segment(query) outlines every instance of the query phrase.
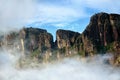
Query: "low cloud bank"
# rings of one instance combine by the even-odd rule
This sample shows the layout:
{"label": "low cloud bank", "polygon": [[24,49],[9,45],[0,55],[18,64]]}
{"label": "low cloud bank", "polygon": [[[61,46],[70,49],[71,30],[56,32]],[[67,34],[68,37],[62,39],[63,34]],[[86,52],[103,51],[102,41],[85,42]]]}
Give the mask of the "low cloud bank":
{"label": "low cloud bank", "polygon": [[[66,58],[55,63],[47,64],[42,68],[40,67],[36,68],[18,69],[15,68],[16,62],[18,60],[19,56],[14,54],[14,55],[11,54],[5,51],[4,52],[0,52],[0,80],[49,80],[47,79],[52,80],[91,80],[120,80],[120,75],[119,77],[120,71],[120,70],[109,65],[105,64],[105,60],[111,56],[106,55],[102,56],[98,55],[93,58],[88,58],[84,59],[76,57],[74,58]],[[38,65],[42,65],[44,64],[40,64]]]}

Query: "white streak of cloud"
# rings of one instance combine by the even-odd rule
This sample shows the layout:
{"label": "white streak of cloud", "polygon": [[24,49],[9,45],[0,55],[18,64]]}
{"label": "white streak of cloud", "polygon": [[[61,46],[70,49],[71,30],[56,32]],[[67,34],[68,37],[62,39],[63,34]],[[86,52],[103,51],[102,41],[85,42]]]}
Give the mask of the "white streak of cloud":
{"label": "white streak of cloud", "polygon": [[[79,0],[19,0],[0,0],[0,26],[1,30],[5,30],[15,28],[20,28],[26,25],[26,24],[30,24],[36,22],[49,23],[63,22],[64,23],[62,24],[67,23],[77,20],[77,19],[88,18],[96,12],[103,12],[101,11],[112,13],[120,13],[120,8],[119,10],[120,5],[120,1],[118,0],[113,1],[113,0]],[[89,11],[88,9],[90,9],[90,13]],[[97,11],[94,11],[95,10]]]}
{"label": "white streak of cloud", "polygon": [[85,17],[87,15],[84,13],[85,12],[81,10],[81,12],[79,12],[76,10],[72,8],[64,6],[55,6],[47,5],[43,4],[45,5],[40,4],[39,9],[39,14],[40,12],[39,17],[41,20],[41,21],[52,22],[62,22],[67,21],[67,22],[75,20],[79,18]]}

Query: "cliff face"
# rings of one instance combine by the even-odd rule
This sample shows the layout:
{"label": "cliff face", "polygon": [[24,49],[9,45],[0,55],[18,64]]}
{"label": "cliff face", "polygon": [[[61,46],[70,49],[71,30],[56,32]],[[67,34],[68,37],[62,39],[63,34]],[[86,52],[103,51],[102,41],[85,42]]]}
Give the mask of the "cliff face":
{"label": "cliff face", "polygon": [[99,13],[97,14],[96,14],[92,16],[89,24],[83,33],[84,36],[88,38],[88,39],[92,41],[92,42],[98,50],[100,47],[106,46],[111,43],[115,41],[120,41],[120,36],[119,38],[120,34],[120,15],[116,14],[115,14]]}
{"label": "cliff face", "polygon": [[46,49],[51,49],[53,46],[53,36],[45,30],[36,28],[24,28],[26,29],[22,29],[19,34],[20,38],[23,42],[26,49],[29,50],[34,51],[36,49],[40,49],[38,50],[42,51]]}
{"label": "cliff face", "polygon": [[45,30],[36,28],[25,28],[21,30],[19,31],[21,32],[11,32],[10,34],[6,35],[3,37],[2,36],[1,43],[2,45],[2,42],[4,46],[11,50],[14,49],[16,49],[24,52],[28,51],[32,52],[36,50],[39,50],[41,52],[45,50],[50,49],[52,48],[54,44],[53,43],[53,36]]}
{"label": "cliff face", "polygon": [[[13,49],[21,51],[23,51],[23,53],[26,53],[26,51],[32,52],[30,53],[33,54],[33,56],[38,56],[36,57],[44,56],[40,53],[45,53],[44,55],[46,60],[53,54],[58,58],[61,55],[59,54],[65,53],[65,55],[73,54],[75,52],[81,54],[79,55],[88,56],[92,56],[96,53],[101,53],[112,52],[114,56],[113,60],[111,60],[115,63],[120,63],[120,15],[118,14],[111,14],[103,13],[99,13],[97,14],[96,14],[91,17],[89,25],[87,27],[81,35],[80,33],[67,30],[60,30],[62,29],[57,30],[56,35],[56,41],[54,44],[53,40],[53,36],[45,30],[44,29],[32,28],[24,28],[18,32],[11,32],[10,34],[6,35],[0,37],[0,46],[5,46],[9,49]],[[52,54],[52,50],[53,52]],[[49,55],[46,55],[47,54]]]}
{"label": "cliff face", "polygon": [[[103,13],[100,13],[96,14],[91,17],[89,25],[87,27],[83,33],[81,34],[71,31],[62,30],[58,30],[56,34],[57,40],[57,45],[59,49],[63,48],[68,52],[67,50],[69,50],[69,47],[72,47],[73,50],[73,47],[75,51],[81,55],[86,56],[92,56],[97,53],[101,53],[112,52],[114,56],[114,59],[115,63],[120,63],[120,33],[120,15],[118,14],[111,14]],[[119,62],[116,62],[117,61]]]}
{"label": "cliff face", "polygon": [[74,45],[77,38],[80,34],[80,33],[75,32],[67,30],[57,30],[56,35],[57,45],[59,49],[62,48],[66,47],[70,47]]}
{"label": "cliff face", "polygon": [[[112,52],[114,56],[112,60],[113,62],[111,63],[117,64],[115,65],[120,64],[120,15],[118,14],[111,14],[103,13],[99,13],[94,15],[93,15],[90,20],[90,22],[86,29],[85,30],[82,35],[84,36],[83,41],[84,41],[85,41],[85,42],[83,42],[84,44],[88,41],[86,41],[85,40],[86,37],[87,39],[87,40],[91,42],[90,45],[94,45],[92,46],[93,48],[91,50],[93,49],[93,53],[94,51],[98,51],[96,52],[98,53],[102,51],[102,54],[104,51],[104,53],[108,52]],[[86,48],[88,47],[87,45]]]}
{"label": "cliff face", "polygon": [[[61,30],[61,29],[57,30],[57,32],[56,32],[56,43],[57,43],[57,47],[58,47],[58,49],[62,50],[60,51],[60,53],[65,53],[65,56],[67,56],[76,53],[77,52],[75,49],[76,49],[76,46],[75,45],[76,45],[76,39],[78,38],[78,36],[82,35],[80,33],[77,32],[74,32],[69,30]],[[61,52],[61,51],[63,51]]]}

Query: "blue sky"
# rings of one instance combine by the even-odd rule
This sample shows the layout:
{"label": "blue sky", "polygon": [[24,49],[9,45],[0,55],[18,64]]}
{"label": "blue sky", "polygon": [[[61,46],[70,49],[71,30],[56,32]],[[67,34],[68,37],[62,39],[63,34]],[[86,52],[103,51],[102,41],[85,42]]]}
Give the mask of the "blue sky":
{"label": "blue sky", "polygon": [[47,29],[49,33],[55,34],[56,30],[59,29],[66,29],[76,31],[81,33],[86,27],[89,23],[90,17],[94,14],[99,12],[116,13],[120,14],[120,0],[0,0],[0,24],[1,30],[6,31],[14,29],[19,29],[23,27],[24,26],[29,26],[41,28]]}

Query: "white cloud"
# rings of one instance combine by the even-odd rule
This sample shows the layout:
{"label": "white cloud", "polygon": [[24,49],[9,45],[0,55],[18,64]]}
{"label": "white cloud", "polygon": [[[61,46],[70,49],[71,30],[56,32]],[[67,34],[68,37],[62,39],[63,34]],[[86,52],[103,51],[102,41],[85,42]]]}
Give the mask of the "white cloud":
{"label": "white cloud", "polygon": [[85,8],[90,8],[91,10],[91,12],[95,10],[100,11],[115,13],[120,13],[120,8],[119,10],[120,5],[120,1],[118,0],[113,1],[113,0],[79,0],[19,0],[0,0],[0,24],[1,30],[3,30],[15,28],[20,28],[27,24],[34,22],[39,22],[45,23],[52,22],[52,23],[56,22],[60,22],[67,23],[74,21],[81,18],[88,18],[92,15],[95,13],[89,13],[87,9]]}
{"label": "white cloud", "polygon": [[[16,62],[19,60],[17,59],[16,58],[17,54],[15,55],[9,54],[11,53],[0,52],[0,62],[1,66],[0,67],[0,80],[49,80],[47,79],[52,80],[91,80],[120,80],[120,75],[119,77],[120,71],[118,69],[109,65],[105,64],[105,60],[111,57],[107,55],[102,56],[98,55],[97,55],[91,58],[86,58],[86,59],[78,57],[72,58],[68,58],[51,63],[47,64],[33,63],[31,61],[31,66],[29,63],[28,67],[24,68],[19,68],[19,69],[14,66],[16,66],[20,63]],[[36,66],[37,64],[37,68]]]}
{"label": "white cloud", "polygon": [[53,5],[40,4],[39,6],[39,10],[38,10],[40,14],[39,13],[39,17],[40,19],[38,20],[49,22],[62,22],[66,21],[69,22],[75,20],[79,18],[87,16],[86,15],[86,13],[85,12],[81,10],[81,13],[79,10],[79,12],[73,8],[66,6],[61,6],[63,5],[59,6]]}
{"label": "white cloud", "polygon": [[100,10],[98,11],[103,11],[111,13],[111,12],[116,13],[120,13],[120,7],[119,9],[120,5],[120,1],[118,0],[113,1],[115,0],[71,0],[74,6],[77,6],[78,8],[81,7],[84,9],[87,7],[93,9]]}
{"label": "white cloud", "polygon": [[111,12],[119,13],[120,11],[120,7],[119,9],[120,5],[120,1],[118,0],[113,1],[115,0],[98,0],[100,1],[96,0],[85,0],[87,5],[88,5],[88,7],[100,10],[100,11],[104,11],[112,13]]}
{"label": "white cloud", "polygon": [[60,23],[53,23],[52,25],[59,29],[62,28],[63,28],[68,25],[70,24],[66,23],[62,23],[64,22]]}
{"label": "white cloud", "polygon": [[35,12],[35,8],[34,4],[35,5],[33,1],[31,0],[0,0],[0,26],[1,30],[5,30],[3,31],[8,30],[12,28],[24,27],[22,26],[27,23],[28,22],[29,22],[34,18]]}

